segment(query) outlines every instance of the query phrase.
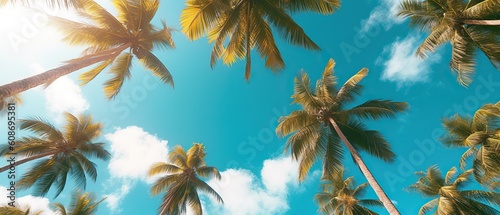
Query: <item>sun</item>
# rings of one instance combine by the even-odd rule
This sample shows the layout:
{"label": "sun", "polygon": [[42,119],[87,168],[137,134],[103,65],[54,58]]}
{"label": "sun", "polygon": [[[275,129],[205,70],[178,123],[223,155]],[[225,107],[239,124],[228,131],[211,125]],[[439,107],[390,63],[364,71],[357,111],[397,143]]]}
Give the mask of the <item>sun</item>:
{"label": "sun", "polygon": [[47,7],[47,5],[39,4],[41,5],[35,4],[30,7],[26,7],[22,5],[16,5],[8,4],[5,6],[0,8],[0,34],[3,35],[14,33],[18,33],[25,34],[22,36],[27,36],[34,31],[42,30],[42,28],[45,28],[49,21],[49,16],[56,16],[72,20],[79,20],[78,16],[75,10],[71,9],[63,8],[57,8]]}
{"label": "sun", "polygon": [[49,25],[51,21],[50,17],[53,16],[61,17],[66,19],[75,20],[81,19],[73,9],[61,8],[51,8],[44,5],[33,4],[28,7],[21,5],[13,5],[9,4],[3,7],[0,7],[0,39],[3,41],[0,47],[6,50],[12,51],[15,53],[43,51],[51,50],[62,37],[61,33],[53,25]]}
{"label": "sun", "polygon": [[17,28],[14,26],[19,26],[20,23],[21,25],[21,19],[23,16],[24,11],[23,11],[22,7],[15,7],[9,4],[3,7],[0,7],[0,34],[3,35],[7,34],[11,30]]}

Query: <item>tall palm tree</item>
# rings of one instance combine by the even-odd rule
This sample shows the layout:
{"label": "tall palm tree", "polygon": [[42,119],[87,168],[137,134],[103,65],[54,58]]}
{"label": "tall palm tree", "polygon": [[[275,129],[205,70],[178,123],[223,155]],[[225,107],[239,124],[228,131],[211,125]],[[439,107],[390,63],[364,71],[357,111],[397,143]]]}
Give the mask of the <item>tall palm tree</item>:
{"label": "tall palm tree", "polygon": [[457,72],[459,82],[466,86],[471,83],[474,70],[475,62],[474,58],[478,49],[482,51],[496,68],[500,68],[500,26],[500,3],[496,0],[471,0],[467,1],[461,0],[405,0],[401,3],[399,15],[405,17],[410,17],[410,26],[431,32],[428,36],[416,51],[419,56],[426,57],[426,51],[434,52],[436,48],[448,42],[452,44],[452,57],[450,63],[451,69]]}
{"label": "tall palm tree", "polygon": [[368,183],[364,183],[358,186],[357,187],[353,176],[346,178],[344,176],[344,170],[342,167],[339,171],[330,174],[323,178],[324,183],[321,186],[321,192],[315,195],[314,199],[320,206],[319,212],[324,214],[333,215],[342,215],[346,214],[355,215],[376,215],[377,213],[365,207],[368,206],[383,206],[382,202],[378,200],[368,199],[359,199],[365,194]]}
{"label": "tall palm tree", "polygon": [[106,68],[110,67],[111,78],[104,83],[104,92],[108,99],[115,97],[119,92],[125,80],[131,77],[132,60],[135,55],[141,64],[164,82],[173,86],[172,76],[165,66],[151,51],[155,48],[174,48],[174,43],[171,36],[171,29],[167,27],[164,21],[161,29],[154,26],[150,23],[159,6],[159,0],[134,0],[112,1],[119,14],[116,18],[98,4],[91,0],[82,0],[82,8],[78,14],[90,22],[77,22],[55,17],[53,19],[67,36],[63,39],[71,45],[84,45],[89,47],[83,53],[81,57],[69,61],[64,65],[59,67],[31,77],[0,86],[0,99],[14,95],[37,86],[50,83],[60,77],[97,63],[102,62],[91,70],[80,75],[80,79],[83,86],[92,80]]}
{"label": "tall palm tree", "polygon": [[159,209],[159,215],[167,214],[172,215],[178,215],[186,212],[186,207],[189,205],[193,210],[195,214],[199,215],[203,214],[200,200],[198,194],[198,190],[210,195],[223,204],[223,201],[216,191],[212,189],[209,185],[198,177],[214,177],[220,180],[221,176],[219,172],[215,167],[207,166],[204,160],[205,154],[205,147],[201,144],[195,143],[186,153],[182,147],[178,145],[169,154],[169,160],[171,163],[160,162],[153,165],[148,172],[148,176],[151,177],[158,175],[164,175],[157,180],[151,188],[152,195],[157,195],[165,191],[162,203]]}
{"label": "tall palm tree", "polygon": [[[65,113],[67,123],[63,132],[56,128],[51,124],[39,118],[34,118],[21,121],[20,128],[38,135],[37,137],[33,136],[25,137],[17,141],[13,151],[10,150],[9,145],[5,144],[0,146],[0,155],[3,156],[10,152],[26,158],[16,161],[16,166],[35,160],[39,160],[33,167],[23,174],[16,184],[19,189],[25,189],[35,186],[34,195],[39,196],[46,195],[52,186],[56,186],[56,197],[60,194],[65,187],[68,176],[70,174],[75,181],[78,187],[86,187],[87,175],[95,182],[97,175],[96,164],[88,159],[95,158],[105,160],[109,159],[110,153],[104,147],[104,143],[98,143],[92,142],[100,136],[103,125],[92,121],[92,117],[82,115],[76,118],[73,114]],[[8,165],[1,168],[0,172],[8,170],[10,166]]]}
{"label": "tall palm tree", "polygon": [[434,212],[434,214],[443,215],[455,214],[460,215],[478,214],[485,215],[493,215],[500,214],[500,211],[484,203],[500,205],[500,193],[478,190],[462,190],[470,181],[470,175],[473,173],[471,169],[457,175],[458,171],[455,167],[449,169],[444,179],[436,165],[428,168],[427,172],[417,172],[416,175],[420,177],[417,182],[411,185],[407,190],[417,192],[426,197],[434,198],[421,207],[418,214],[422,215]]}
{"label": "tall palm tree", "polygon": [[446,146],[455,147],[463,147],[468,149],[463,154],[460,160],[460,168],[463,170],[467,165],[467,160],[472,157],[472,167],[474,175],[477,181],[485,185],[489,184],[493,179],[500,179],[500,126],[499,122],[500,116],[500,102],[493,104],[486,104],[475,112],[473,118],[456,115],[448,119],[443,119],[443,124],[447,132],[442,141]]}
{"label": "tall palm tree", "polygon": [[331,58],[321,77],[316,83],[315,92],[310,87],[310,80],[307,74],[303,73],[296,78],[292,103],[300,104],[302,110],[293,111],[290,115],[280,118],[276,133],[282,137],[292,134],[288,139],[285,150],[291,149],[292,158],[299,161],[299,180],[303,180],[314,162],[323,155],[323,176],[332,174],[342,166],[342,158],[343,150],[340,140],[344,143],[355,161],[373,189],[388,211],[392,214],[400,214],[378,183],[360,156],[357,150],[362,150],[376,157],[388,162],[395,160],[395,154],[391,151],[389,143],[384,139],[380,133],[374,130],[368,130],[360,120],[365,119],[377,119],[394,117],[397,113],[404,112],[408,106],[405,102],[394,102],[387,100],[371,100],[346,110],[346,103],[352,101],[356,95],[360,94],[362,87],[359,83],[369,72],[365,67],[345,82],[338,91],[336,87],[337,79],[333,74],[334,62]]}
{"label": "tall palm tree", "polygon": [[95,215],[98,209],[98,205],[105,200],[105,198],[100,199],[102,200],[97,200],[97,198],[94,194],[88,193],[83,194],[78,191],[73,193],[72,196],[69,208],[67,210],[62,204],[58,203],[54,204],[56,215]]}
{"label": "tall palm tree", "polygon": [[277,0],[273,1],[263,0],[187,0],[186,6],[181,15],[181,22],[182,30],[190,40],[195,40],[208,34],[209,41],[214,44],[212,51],[210,64],[212,68],[220,58],[226,65],[230,65],[240,59],[246,59],[245,80],[249,81],[251,66],[251,50],[257,47],[257,51],[265,61],[265,66],[275,72],[282,70],[285,65],[280,52],[276,45],[271,25],[276,29],[280,37],[292,44],[314,50],[320,49],[305,33],[303,29],[291,18],[290,13],[302,11],[310,11],[325,14],[330,14],[341,5],[339,0]]}

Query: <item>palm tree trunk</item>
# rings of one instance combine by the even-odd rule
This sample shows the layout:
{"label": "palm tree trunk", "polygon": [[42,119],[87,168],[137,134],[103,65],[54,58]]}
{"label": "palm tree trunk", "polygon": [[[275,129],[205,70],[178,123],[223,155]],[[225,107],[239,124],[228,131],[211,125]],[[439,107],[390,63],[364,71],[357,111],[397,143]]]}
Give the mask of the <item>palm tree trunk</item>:
{"label": "palm tree trunk", "polygon": [[476,20],[466,19],[468,20],[463,20],[464,25],[465,24],[474,25],[482,25],[495,26],[500,25],[500,20]]}
{"label": "palm tree trunk", "polygon": [[[57,153],[55,151],[52,151],[44,153],[29,157],[19,161],[15,162],[15,166],[17,166],[24,163],[40,158],[55,154]],[[0,173],[10,169],[11,165],[10,164],[5,166],[1,168],[0,169]]]}
{"label": "palm tree trunk", "polygon": [[79,58],[71,60],[69,63],[54,69],[49,70],[40,74],[35,75],[21,80],[15,81],[11,83],[0,86],[0,100],[12,96],[43,84],[48,83],[57,79],[58,78],[71,73],[78,70],[99,62],[114,58],[125,49],[131,45],[129,44],[125,44],[118,47],[103,51]]}
{"label": "palm tree trunk", "polygon": [[331,117],[329,120],[335,130],[347,147],[356,163],[367,180],[370,185],[373,189],[380,200],[383,204],[387,211],[392,215],[400,215],[400,213],[397,209],[384,191],[378,183],[356,150],[352,145],[347,139],[338,126],[334,120]]}
{"label": "palm tree trunk", "polygon": [[[247,35],[246,36],[246,64],[245,75],[245,79],[248,83],[250,77],[251,65],[251,55],[250,48],[251,50],[250,39],[250,19],[247,19],[246,27],[246,31]],[[246,16],[249,17],[250,17],[250,2],[247,2],[247,12]]]}

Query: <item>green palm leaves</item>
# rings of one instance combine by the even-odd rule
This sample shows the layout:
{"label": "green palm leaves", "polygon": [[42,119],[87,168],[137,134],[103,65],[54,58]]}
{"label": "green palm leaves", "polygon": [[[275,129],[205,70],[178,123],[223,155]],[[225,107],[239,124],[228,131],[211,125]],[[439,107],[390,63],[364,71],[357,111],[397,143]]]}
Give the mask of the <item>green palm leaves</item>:
{"label": "green palm leaves", "polygon": [[358,166],[390,214],[399,214],[397,209],[384,192],[360,156],[358,150],[364,151],[385,161],[392,161],[396,155],[391,151],[389,143],[384,139],[380,133],[374,130],[368,130],[360,120],[366,119],[393,118],[397,113],[404,112],[407,108],[407,103],[401,102],[394,102],[387,100],[371,100],[349,109],[345,108],[346,104],[353,100],[355,96],[360,94],[362,87],[359,83],[367,74],[368,70],[364,68],[349,79],[337,90],[336,85],[337,79],[333,74],[334,62],[332,58],[328,63],[321,78],[317,81],[315,90],[311,89],[309,77],[304,72],[295,79],[294,93],[291,97],[295,103],[301,106],[301,110],[294,111],[289,115],[280,118],[276,133],[282,137],[290,135],[286,143],[285,152],[290,148],[292,159],[299,160],[299,180],[304,180],[313,163],[319,159],[323,158],[323,178],[333,174],[341,169],[343,153],[342,141],[346,146]]}
{"label": "green palm leaves", "polygon": [[70,60],[64,65],[37,75],[0,86],[0,100],[43,84],[49,84],[58,78],[94,64],[99,63],[95,68],[80,75],[82,86],[91,81],[105,69],[109,67],[110,77],[104,84],[104,91],[107,99],[112,99],[118,94],[125,81],[131,77],[132,58],[137,57],[140,63],[155,76],[165,83],[173,86],[173,80],[169,71],[165,66],[151,51],[156,48],[175,48],[170,29],[163,21],[162,28],[155,27],[150,23],[159,7],[159,0],[136,0],[112,1],[119,14],[116,18],[98,4],[91,0],[81,0],[82,7],[78,9],[78,14],[86,20],[82,22],[78,22],[55,17],[53,19],[60,30],[66,35],[64,39],[69,45],[82,45],[88,47],[80,58]]}
{"label": "green palm leaves", "polygon": [[331,14],[339,5],[339,0],[307,0],[303,1],[293,0],[278,0],[274,1],[260,0],[187,0],[186,6],[181,15],[181,22],[182,30],[190,40],[195,40],[207,34],[210,42],[214,44],[212,51],[210,64],[212,68],[220,58],[228,66],[241,59],[246,59],[245,80],[249,80],[251,68],[251,50],[256,48],[261,58],[265,59],[265,66],[275,72],[283,69],[285,65],[274,38],[272,27],[276,30],[280,37],[292,44],[314,50],[319,50],[318,46],[306,35],[304,31],[290,16],[290,12],[309,11],[325,14]]}
{"label": "green palm leaves", "polygon": [[[105,199],[98,200],[94,194],[88,193],[81,194],[78,190],[77,192],[73,192],[69,208],[65,208],[62,204],[56,202],[53,206],[57,215],[93,215],[97,212],[98,206]],[[5,215],[39,215],[45,212],[43,211],[31,212],[29,208],[25,211],[17,207],[5,206],[0,208],[0,214]]]}
{"label": "green palm leaves", "polygon": [[[67,123],[63,131],[56,128],[51,124],[39,118],[35,118],[21,121],[20,128],[24,130],[29,131],[36,135],[22,138],[17,142],[14,152],[19,156],[24,156],[25,159],[18,161],[16,165],[19,165],[29,161],[38,160],[27,172],[23,174],[16,184],[21,189],[26,189],[34,186],[34,195],[39,196],[46,195],[51,188],[55,187],[56,191],[55,195],[57,196],[64,190],[69,175],[75,182],[76,186],[85,188],[88,177],[95,181],[97,177],[97,172],[95,163],[88,159],[95,158],[105,160],[109,159],[110,155],[108,151],[104,149],[104,143],[98,143],[92,142],[101,134],[102,124],[94,122],[90,116],[83,116],[76,117],[68,113],[65,114]],[[4,155],[10,151],[7,144],[0,147],[0,155]],[[8,168],[1,168],[5,171]]]}
{"label": "green palm leaves", "polygon": [[3,206],[1,207],[0,208],[0,214],[5,215],[39,215],[43,212],[40,211],[32,212],[29,208],[25,210],[22,209],[17,207],[7,206]]}
{"label": "green palm leaves", "polygon": [[500,212],[485,203],[500,205],[500,194],[492,192],[477,190],[462,190],[470,180],[470,175],[472,175],[472,169],[459,174],[455,167],[450,168],[444,178],[441,174],[437,166],[432,166],[425,172],[417,172],[416,175],[420,177],[417,182],[411,185],[408,190],[420,193],[425,197],[435,198],[422,206],[418,214],[421,215],[433,213],[438,215],[459,214],[473,214],[492,215],[499,214]]}
{"label": "green palm leaves", "polygon": [[369,215],[376,215],[376,213],[365,206],[383,206],[381,201],[370,199],[359,199],[365,194],[368,183],[364,183],[358,186],[356,184],[353,177],[344,178],[344,170],[340,169],[339,171],[327,176],[323,179],[324,182],[321,186],[321,192],[315,195],[314,199],[320,206],[319,212],[323,214],[341,215],[346,214]]}
{"label": "green palm leaves", "polygon": [[56,214],[61,215],[93,215],[97,213],[98,206],[101,202],[105,200],[105,198],[101,199],[102,200],[97,200],[97,198],[94,194],[88,193],[83,194],[79,192],[73,192],[70,203],[69,208],[65,208],[63,205],[58,203],[54,204]]}
{"label": "green palm leaves", "polygon": [[443,139],[443,143],[448,146],[457,147],[463,147],[467,148],[460,160],[460,168],[465,169],[468,158],[472,158],[472,166],[474,175],[477,181],[483,184],[488,183],[497,178],[500,174],[500,127],[499,123],[500,115],[500,102],[495,104],[487,104],[477,110],[472,118],[464,117],[456,115],[448,119],[443,119],[443,125],[448,133]]}
{"label": "green palm leaves", "polygon": [[71,45],[85,45],[89,47],[85,50],[83,58],[87,55],[97,54],[115,47],[123,47],[118,51],[129,50],[120,54],[118,52],[114,53],[115,57],[105,61],[93,69],[80,75],[80,79],[83,85],[92,80],[106,68],[110,66],[111,79],[104,83],[104,92],[109,100],[117,95],[126,79],[130,78],[131,74],[132,59],[135,55],[142,65],[165,83],[173,85],[172,76],[168,70],[155,55],[150,52],[155,48],[175,48],[171,33],[171,29],[167,27],[164,21],[162,28],[157,28],[150,23],[156,12],[159,6],[159,1],[150,1],[146,0],[136,1],[112,1],[119,14],[115,17],[95,2],[90,0],[85,0],[80,15],[90,20],[93,24],[81,23],[59,19],[59,23],[62,31],[67,35],[64,39]]}
{"label": "green palm leaves", "polygon": [[196,143],[186,152],[181,146],[174,147],[168,158],[171,163],[157,163],[152,166],[148,173],[150,177],[158,175],[164,175],[157,180],[151,188],[152,195],[157,195],[165,191],[162,203],[159,209],[159,214],[179,215],[185,213],[187,206],[190,206],[194,213],[198,215],[202,214],[201,202],[198,195],[198,190],[210,195],[218,201],[222,203],[222,198],[205,182],[198,178],[200,177],[209,178],[214,177],[220,180],[221,176],[216,167],[207,166],[204,160],[205,154],[205,148],[202,144]]}
{"label": "green palm leaves", "polygon": [[362,150],[386,161],[392,161],[396,155],[391,151],[389,144],[378,131],[368,129],[360,120],[367,119],[375,119],[391,117],[407,109],[407,104],[403,102],[394,102],[386,100],[371,100],[349,109],[345,108],[346,104],[353,100],[355,96],[360,94],[362,87],[359,83],[367,74],[368,69],[362,69],[343,84],[338,90],[336,86],[338,80],[333,74],[334,62],[332,58],[328,63],[321,78],[316,83],[316,90],[311,89],[310,79],[305,72],[295,79],[294,95],[292,95],[293,103],[299,104],[303,109],[294,111],[290,115],[280,118],[276,133],[282,137],[290,135],[286,144],[286,150],[291,150],[292,157],[300,161],[299,170],[299,179],[303,180],[314,162],[318,159],[323,158],[323,175],[332,174],[340,168],[343,155],[343,150],[338,134],[331,127],[329,119],[333,119],[339,126],[341,130],[352,143],[357,150]]}
{"label": "green palm leaves", "polygon": [[399,16],[410,17],[410,26],[431,32],[418,49],[417,54],[422,57],[426,57],[426,51],[434,52],[436,48],[448,42],[452,44],[452,58],[450,62],[451,68],[458,73],[458,81],[465,86],[469,85],[472,81],[475,63],[475,56],[478,49],[482,51],[489,59],[492,64],[498,69],[500,66],[500,37],[498,37],[500,30],[500,3],[496,0],[485,0],[473,1],[453,0],[449,1],[443,0],[406,0],[401,3]]}

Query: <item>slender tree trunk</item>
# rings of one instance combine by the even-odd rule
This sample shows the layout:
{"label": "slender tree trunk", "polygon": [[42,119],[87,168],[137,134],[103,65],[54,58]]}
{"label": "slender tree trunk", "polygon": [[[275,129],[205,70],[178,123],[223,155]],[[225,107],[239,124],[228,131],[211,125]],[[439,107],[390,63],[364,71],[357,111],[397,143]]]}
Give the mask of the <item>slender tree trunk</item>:
{"label": "slender tree trunk", "polygon": [[358,153],[342,132],[334,120],[331,117],[329,120],[332,125],[337,133],[345,144],[353,157],[356,163],[367,180],[370,185],[373,189],[378,197],[382,202],[387,211],[392,215],[400,215],[400,213],[397,209],[384,191],[380,186]]}
{"label": "slender tree trunk", "polygon": [[21,80],[15,81],[11,83],[0,86],[0,100],[17,94],[51,81],[68,74],[96,63],[110,59],[115,57],[125,49],[131,45],[129,44],[125,44],[118,47],[103,51],[79,58],[71,60],[69,63],[54,69],[49,70],[40,74],[35,75]]}
{"label": "slender tree trunk", "polygon": [[[245,79],[248,83],[250,77],[251,71],[251,55],[250,48],[251,50],[250,40],[250,19],[247,19],[246,32],[247,32],[246,39],[246,64],[245,75]],[[250,2],[247,2],[247,17],[250,17]]]}
{"label": "slender tree trunk", "polygon": [[[48,152],[40,154],[26,158],[22,160],[18,161],[15,162],[15,166],[17,167],[17,166],[30,161],[40,158],[55,154],[57,153],[55,151],[51,151],[49,152]],[[1,168],[0,169],[0,173],[10,169],[11,165],[10,164],[5,166]]]}
{"label": "slender tree trunk", "polygon": [[462,23],[473,25],[484,25],[495,26],[500,25],[500,20],[475,20],[467,19],[462,21],[464,22]]}

